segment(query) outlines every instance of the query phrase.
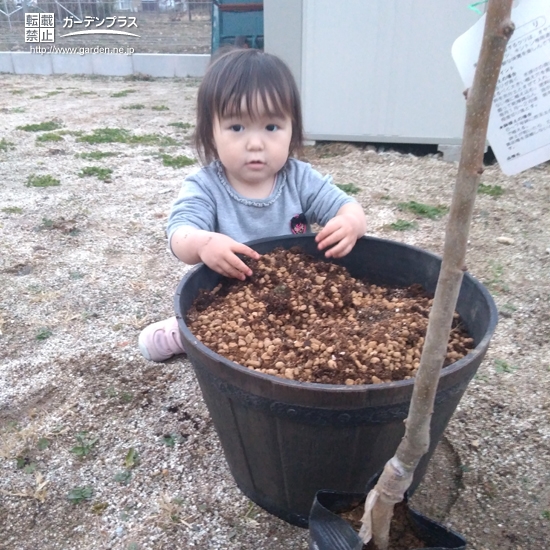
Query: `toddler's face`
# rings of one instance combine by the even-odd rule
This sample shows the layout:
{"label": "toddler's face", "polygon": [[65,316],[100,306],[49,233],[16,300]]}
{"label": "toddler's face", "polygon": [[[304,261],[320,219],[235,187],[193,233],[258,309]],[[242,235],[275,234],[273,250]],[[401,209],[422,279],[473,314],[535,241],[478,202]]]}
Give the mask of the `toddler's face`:
{"label": "toddler's face", "polygon": [[245,195],[252,188],[258,188],[261,196],[264,189],[271,189],[275,175],[285,164],[289,155],[289,148],[292,135],[292,121],[289,115],[283,117],[269,115],[269,104],[267,110],[259,99],[255,111],[254,116],[250,116],[243,103],[241,116],[229,116],[214,120],[214,140],[218,156],[225,169],[227,177],[232,186]]}

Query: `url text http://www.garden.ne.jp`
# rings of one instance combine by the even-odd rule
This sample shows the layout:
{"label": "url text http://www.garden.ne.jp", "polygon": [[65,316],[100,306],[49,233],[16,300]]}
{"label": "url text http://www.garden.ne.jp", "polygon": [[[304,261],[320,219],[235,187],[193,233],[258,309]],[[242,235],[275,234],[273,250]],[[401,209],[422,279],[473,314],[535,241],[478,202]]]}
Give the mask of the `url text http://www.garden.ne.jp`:
{"label": "url text http://www.garden.ne.jp", "polygon": [[59,47],[53,44],[46,46],[42,46],[38,45],[34,46],[30,46],[30,53],[33,54],[47,55],[52,54],[76,54],[80,55],[93,54],[114,54],[133,55],[134,51],[135,51],[133,47],[102,47],[98,46],[92,47]]}

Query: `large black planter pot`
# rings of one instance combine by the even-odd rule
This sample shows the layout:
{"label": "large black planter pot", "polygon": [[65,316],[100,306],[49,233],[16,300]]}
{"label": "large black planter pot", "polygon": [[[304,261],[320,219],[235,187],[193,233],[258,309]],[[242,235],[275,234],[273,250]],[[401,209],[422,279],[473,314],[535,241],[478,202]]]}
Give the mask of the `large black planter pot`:
{"label": "large black planter pot", "polygon": [[[212,289],[219,283],[220,275],[200,264],[184,277],[177,289],[175,307],[184,346],[193,365],[205,400],[221,442],[230,469],[239,488],[252,500],[271,513],[293,524],[306,527],[311,506],[317,490],[361,493],[370,479],[394,453],[402,437],[413,386],[412,380],[375,385],[350,386],[295,382],[253,371],[232,362],[208,349],[192,335],[184,321],[186,313],[201,289]],[[431,429],[431,447],[417,469],[411,494],[423,477],[429,459],[468,384],[482,361],[497,323],[497,311],[491,296],[479,282],[466,273],[462,285],[457,308],[476,346],[466,357],[443,370],[439,383]],[[346,267],[354,278],[365,278],[372,283],[398,287],[418,283],[431,293],[435,290],[440,266],[439,257],[414,247],[378,238],[364,237],[359,239],[351,253],[336,262]],[[317,249],[312,235],[304,236],[288,236],[258,240],[248,244],[263,255],[278,246],[288,248],[299,246],[307,253],[318,258],[324,257]]]}

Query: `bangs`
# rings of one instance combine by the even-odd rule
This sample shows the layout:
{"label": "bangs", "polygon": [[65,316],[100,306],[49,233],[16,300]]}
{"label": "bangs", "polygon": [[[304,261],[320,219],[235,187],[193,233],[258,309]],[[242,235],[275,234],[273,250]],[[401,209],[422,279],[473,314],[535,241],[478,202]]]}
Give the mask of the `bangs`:
{"label": "bangs", "polygon": [[291,108],[288,107],[289,101],[282,100],[272,87],[268,90],[264,85],[256,89],[249,86],[242,93],[238,90],[231,95],[223,98],[216,113],[219,119],[247,116],[254,120],[262,116],[283,118],[292,114]]}
{"label": "bangs", "polygon": [[279,66],[269,58],[259,56],[251,59],[238,70],[234,66],[231,70],[223,71],[216,84],[218,89],[212,95],[217,98],[215,111],[219,118],[247,115],[254,119],[263,114],[270,116],[283,117],[292,115],[294,100],[292,90],[288,83],[288,76],[282,74]]}

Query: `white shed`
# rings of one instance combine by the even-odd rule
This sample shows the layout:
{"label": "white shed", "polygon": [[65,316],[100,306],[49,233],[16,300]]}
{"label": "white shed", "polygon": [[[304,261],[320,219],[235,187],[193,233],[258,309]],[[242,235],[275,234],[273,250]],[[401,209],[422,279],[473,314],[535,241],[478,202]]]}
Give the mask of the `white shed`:
{"label": "white shed", "polygon": [[462,138],[465,108],[462,83],[451,56],[452,42],[479,19],[480,15],[468,7],[473,0],[264,0],[265,50],[279,56],[287,62],[296,77],[302,96],[305,129],[308,139],[398,143],[459,144]]}

